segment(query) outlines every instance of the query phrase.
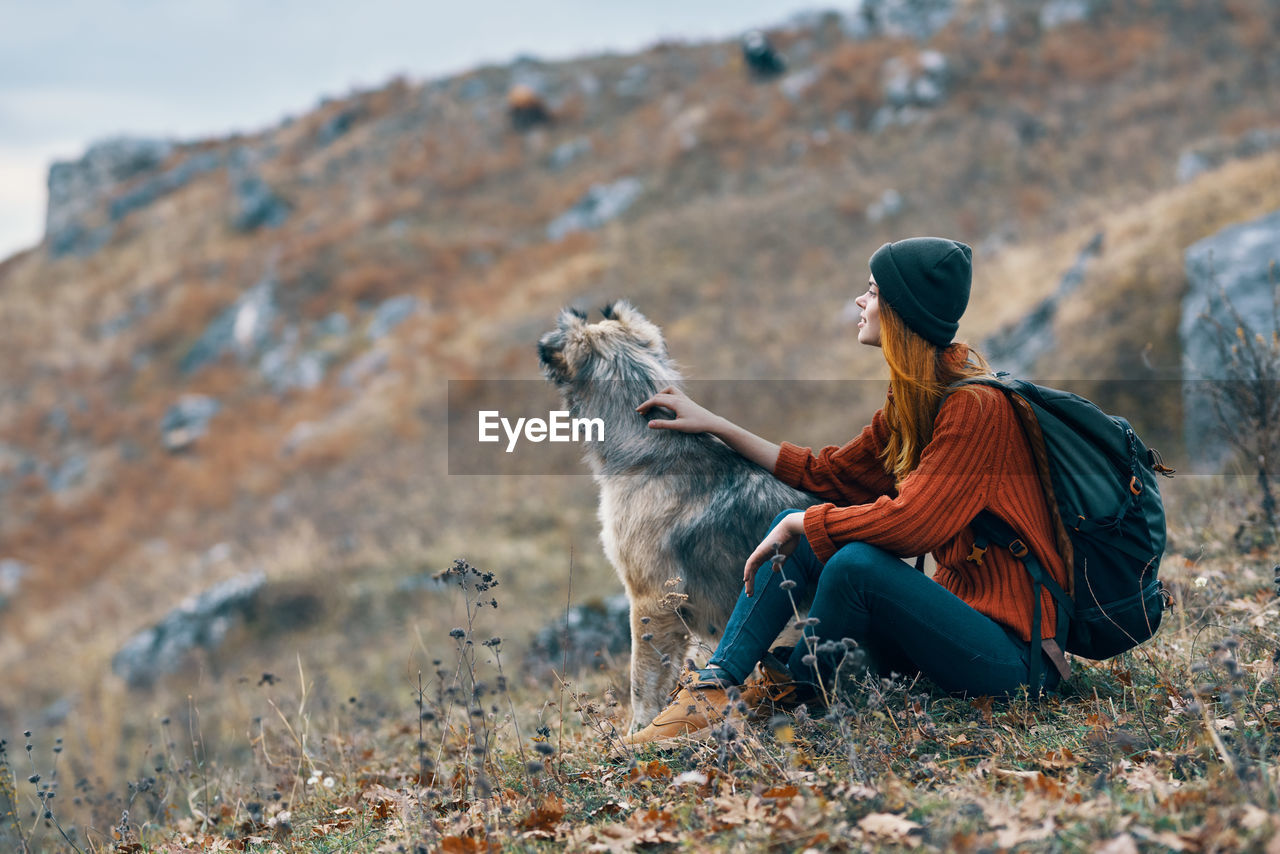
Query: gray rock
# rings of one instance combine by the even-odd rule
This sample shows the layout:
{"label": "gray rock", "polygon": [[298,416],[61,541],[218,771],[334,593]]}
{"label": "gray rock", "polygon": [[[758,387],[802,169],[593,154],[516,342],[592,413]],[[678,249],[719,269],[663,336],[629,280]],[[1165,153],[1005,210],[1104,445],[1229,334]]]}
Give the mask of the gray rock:
{"label": "gray rock", "polygon": [[56,433],[59,438],[65,438],[70,430],[70,416],[65,408],[60,406],[52,408],[44,420],[44,426],[52,432]]}
{"label": "gray rock", "polygon": [[108,224],[88,228],[77,222],[69,222],[55,232],[47,232],[48,250],[52,257],[57,258],[73,255],[84,257],[94,254],[108,243],[114,235],[114,228]]}
{"label": "gray rock", "polygon": [[554,171],[562,171],[574,162],[592,151],[593,145],[589,137],[578,137],[560,144],[554,148],[548,158],[548,166]]}
{"label": "gray rock", "polygon": [[266,352],[259,361],[259,372],[276,393],[283,393],[292,389],[310,390],[317,387],[322,383],[327,368],[329,357],[325,352],[314,350],[298,351],[295,344],[290,343],[281,345]]}
{"label": "gray rock", "polygon": [[1190,181],[1204,173],[1218,168],[1230,160],[1250,157],[1280,148],[1280,127],[1267,128],[1256,128],[1235,138],[1218,137],[1203,141],[1182,151],[1179,156],[1176,169],[1176,178],[1181,184]]}
{"label": "gray rock", "polygon": [[558,671],[567,664],[569,672],[580,672],[605,666],[611,657],[624,657],[629,654],[630,642],[629,603],[626,594],[618,594],[603,600],[598,600],[570,608],[567,617],[563,614],[539,630],[532,639],[524,660],[524,668],[537,678],[553,669]]}
{"label": "gray rock", "polygon": [[121,184],[158,167],[169,157],[174,148],[173,143],[163,140],[120,137],[101,141],[90,146],[79,160],[55,162],[50,168],[48,176],[48,200],[46,214],[46,242],[53,257],[71,254],[90,254],[110,240],[111,230],[103,227],[89,228],[84,223],[105,198]]}
{"label": "gray rock", "polygon": [[1005,35],[1009,30],[1011,23],[1010,13],[1006,5],[998,0],[986,0],[980,8],[970,8],[965,19],[965,32],[971,36],[993,35],[998,36]]}
{"label": "gray rock", "polygon": [[319,337],[344,337],[350,332],[350,323],[345,314],[339,311],[334,311],[316,324],[315,331]]}
{"label": "gray rock", "polygon": [[1223,292],[1240,317],[1246,335],[1260,333],[1270,338],[1274,321],[1276,276],[1280,262],[1280,209],[1252,221],[1232,226],[1188,247],[1183,258],[1189,287],[1183,301],[1179,331],[1182,346],[1184,373],[1184,436],[1193,468],[1199,471],[1218,471],[1230,455],[1226,442],[1210,440],[1222,431],[1209,400],[1206,384],[1231,379],[1215,344],[1215,330],[1210,317],[1230,331],[1238,326],[1221,299]]}
{"label": "gray rock", "polygon": [[277,313],[275,297],[276,283],[274,275],[268,273],[243,294],[227,309],[214,319],[180,361],[179,368],[183,374],[190,374],[230,352],[235,352],[243,359],[247,359],[259,352],[268,344]]}
{"label": "gray rock", "polygon": [[869,129],[873,134],[877,134],[891,127],[904,127],[913,124],[921,119],[925,114],[920,108],[912,106],[895,107],[887,104],[879,108],[873,116],[869,124]]}
{"label": "gray rock", "polygon": [[1101,254],[1104,243],[1104,232],[1098,232],[1081,250],[1072,266],[1063,275],[1055,291],[1043,300],[1021,319],[990,336],[983,344],[983,350],[993,367],[1026,377],[1033,369],[1040,358],[1057,346],[1052,324],[1059,305],[1083,284],[1090,264]]}
{"label": "gray rock", "polygon": [[[321,434],[321,427],[312,421],[304,421],[296,424],[292,427],[281,444],[278,452],[280,456],[285,457],[291,456],[312,439]],[[283,494],[276,499],[289,500]]]}
{"label": "gray rock", "polygon": [[406,294],[388,299],[381,303],[376,310],[367,331],[367,337],[372,341],[376,341],[386,336],[393,329],[418,310],[420,302],[416,296]]}
{"label": "gray rock", "polygon": [[132,688],[144,688],[154,684],[160,677],[178,671],[192,652],[198,649],[214,650],[221,644],[230,630],[250,615],[266,581],[265,574],[259,570],[229,579],[192,598],[186,600],[154,626],[136,634],[127,641],[112,659],[112,670]]}
{"label": "gray rock", "polygon": [[20,561],[10,558],[0,559],[0,610],[6,607],[8,603],[19,593],[23,578],[29,574],[29,567]]}
{"label": "gray rock", "polygon": [[1041,30],[1048,31],[1067,24],[1087,21],[1091,14],[1091,6],[1088,0],[1050,0],[1041,7],[1039,14],[1039,22]]}
{"label": "gray rock", "polygon": [[922,51],[912,61],[900,56],[888,59],[882,68],[883,90],[886,105],[899,109],[907,107],[930,107],[938,105],[945,99],[949,75],[949,64],[944,55],[936,51]]}
{"label": "gray rock", "polygon": [[1208,156],[1204,152],[1195,150],[1184,150],[1179,156],[1176,168],[1176,179],[1178,183],[1186,183],[1206,172],[1210,171],[1218,165]]}
{"label": "gray rock", "polygon": [[779,81],[779,89],[785,97],[792,101],[799,101],[809,89],[821,79],[823,70],[818,66],[796,71],[788,75]]}
{"label": "gray rock", "polygon": [[146,294],[136,294],[131,298],[129,309],[102,322],[96,330],[98,337],[105,339],[110,338],[130,328],[136,321],[148,315],[152,309],[151,301]]}
{"label": "gray rock", "polygon": [[956,9],[955,0],[856,0],[851,10],[841,16],[840,25],[847,36],[858,40],[887,36],[898,38],[911,38],[921,42],[927,41],[953,19]]}
{"label": "gray rock", "polygon": [[401,592],[438,592],[448,590],[449,586],[439,572],[433,571],[417,573],[402,579],[396,584],[396,589]]}
{"label": "gray rock", "polygon": [[45,706],[40,714],[45,726],[50,727],[62,726],[76,706],[76,699],[71,696],[64,696]]}
{"label": "gray rock", "polygon": [[232,206],[231,225],[241,232],[250,232],[263,227],[274,228],[280,226],[288,219],[291,209],[288,203],[274,191],[272,187],[256,173],[242,172],[232,177]]}
{"label": "gray rock", "polygon": [[651,74],[648,67],[640,64],[636,64],[629,67],[615,86],[614,91],[617,96],[627,98],[642,98],[647,94]]}
{"label": "gray rock", "polygon": [[878,200],[869,205],[866,212],[866,216],[870,222],[877,223],[894,217],[901,213],[904,207],[904,199],[898,190],[890,188],[884,191]]}
{"label": "gray rock", "polygon": [[361,354],[345,366],[339,376],[339,384],[346,388],[358,387],[371,377],[385,370],[389,363],[389,354],[384,348],[376,348]]}
{"label": "gray rock", "polygon": [[0,499],[11,489],[14,481],[23,476],[22,470],[26,465],[29,457],[19,449],[0,441]]}
{"label": "gray rock", "polygon": [[172,453],[187,449],[199,438],[207,434],[209,421],[221,409],[218,401],[208,396],[195,394],[185,394],[168,409],[160,424],[161,436],[165,448]]}
{"label": "gray rock", "polygon": [[575,81],[579,90],[585,96],[590,99],[598,95],[602,87],[599,80],[595,75],[588,72],[583,72],[577,75]]}
{"label": "gray rock", "polygon": [[350,106],[340,111],[322,124],[316,135],[316,147],[324,147],[330,144],[349,131],[363,115],[363,110],[358,106]]}
{"label": "gray rock", "polygon": [[64,460],[61,464],[51,469],[46,476],[47,486],[51,492],[58,493],[65,491],[82,482],[88,470],[89,464],[88,456],[81,453],[73,453]]}
{"label": "gray rock", "polygon": [[460,101],[474,101],[486,97],[490,92],[489,87],[480,76],[472,76],[463,81],[459,86],[457,96]]}
{"label": "gray rock", "polygon": [[575,205],[547,226],[548,239],[556,241],[575,231],[596,229],[615,219],[628,209],[643,192],[643,183],[634,177],[625,177],[612,183],[593,185]]}
{"label": "gray rock", "polygon": [[109,218],[114,222],[137,210],[147,207],[160,198],[182,188],[198,176],[215,170],[223,165],[222,159],[217,152],[210,151],[193,154],[172,168],[138,183],[110,200],[108,207]]}

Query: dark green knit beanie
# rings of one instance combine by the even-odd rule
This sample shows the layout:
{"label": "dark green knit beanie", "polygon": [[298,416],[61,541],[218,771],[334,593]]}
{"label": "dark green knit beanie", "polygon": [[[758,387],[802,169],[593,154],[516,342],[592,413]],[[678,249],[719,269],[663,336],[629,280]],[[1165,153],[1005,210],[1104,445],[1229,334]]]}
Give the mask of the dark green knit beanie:
{"label": "dark green knit beanie", "polygon": [[936,237],[919,237],[884,244],[870,258],[870,268],[878,287],[880,296],[910,329],[938,347],[945,347],[951,343],[958,329],[958,322],[967,305],[972,279],[972,249],[964,243]]}

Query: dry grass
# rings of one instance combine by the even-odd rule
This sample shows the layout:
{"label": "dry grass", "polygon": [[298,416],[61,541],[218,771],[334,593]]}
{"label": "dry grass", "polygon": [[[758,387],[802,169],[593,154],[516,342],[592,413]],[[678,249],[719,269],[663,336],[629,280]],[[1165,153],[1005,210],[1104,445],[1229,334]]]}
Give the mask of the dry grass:
{"label": "dry grass", "polygon": [[[1264,555],[1237,553],[1229,543],[1240,496],[1229,484],[1175,481],[1168,498],[1186,524],[1175,524],[1162,575],[1179,601],[1155,640],[1107,665],[1077,661],[1070,691],[1042,702],[950,699],[923,683],[856,678],[830,713],[790,716],[664,751],[604,752],[626,711],[613,699],[626,693],[620,666],[561,687],[522,680],[509,646],[521,616],[508,605],[522,594],[507,587],[528,565],[512,554],[513,572],[481,585],[414,596],[415,610],[382,615],[407,631],[360,664],[361,676],[340,665],[346,645],[371,639],[336,632],[294,660],[267,625],[240,636],[241,664],[226,671],[210,660],[189,699],[173,686],[148,700],[153,755],[122,754],[116,759],[138,776],[126,792],[88,785],[75,808],[58,801],[59,823],[106,851],[123,809],[129,809],[131,834],[162,852],[207,846],[220,838],[279,852],[395,850],[397,845],[466,850],[682,844],[713,850],[773,846],[844,850],[851,842],[891,850],[921,847],[944,850],[1093,848],[1106,843],[1202,851],[1263,848],[1278,835],[1280,698],[1276,678],[1278,596]],[[385,571],[370,579],[361,567],[416,563],[423,544],[335,559],[315,532],[300,530],[281,544],[269,563],[278,602],[316,594],[305,582],[319,562],[332,577],[319,605],[324,623],[343,621],[342,588],[389,591]],[[87,767],[79,752],[109,735],[98,728],[122,724],[111,712],[65,738],[64,777]],[[40,732],[35,762],[46,762],[51,735]],[[109,691],[94,697],[112,709],[124,699]],[[56,843],[52,829],[36,829],[36,839]],[[32,795],[19,778],[20,798]]]}

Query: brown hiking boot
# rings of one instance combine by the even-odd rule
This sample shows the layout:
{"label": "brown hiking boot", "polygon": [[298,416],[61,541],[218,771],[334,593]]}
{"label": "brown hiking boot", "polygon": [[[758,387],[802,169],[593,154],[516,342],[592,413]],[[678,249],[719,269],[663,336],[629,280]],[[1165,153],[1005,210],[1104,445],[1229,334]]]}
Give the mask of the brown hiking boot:
{"label": "brown hiking boot", "polygon": [[769,656],[758,664],[758,671],[745,682],[741,689],[741,698],[750,710],[749,716],[750,720],[762,720],[780,712],[792,709],[799,705],[798,688],[786,667]]}
{"label": "brown hiking boot", "polygon": [[638,731],[622,737],[621,743],[630,746],[655,743],[662,744],[681,737],[702,738],[709,734],[712,728],[729,718],[741,719],[743,715],[738,708],[742,700],[732,701],[729,696],[730,689],[717,682],[702,682],[693,677],[689,681],[676,689],[668,706],[659,713],[649,725]]}
{"label": "brown hiking boot", "polygon": [[[713,681],[703,682],[691,677],[673,693],[671,702],[648,726],[621,739],[622,744],[632,746],[654,743],[662,744],[681,737],[693,739],[705,738],[715,726],[727,720],[763,720],[780,711],[794,707],[799,703],[787,702],[797,695],[797,686],[783,665],[768,658],[760,663],[757,673],[735,689]],[[731,699],[730,692],[736,693],[736,699]]]}

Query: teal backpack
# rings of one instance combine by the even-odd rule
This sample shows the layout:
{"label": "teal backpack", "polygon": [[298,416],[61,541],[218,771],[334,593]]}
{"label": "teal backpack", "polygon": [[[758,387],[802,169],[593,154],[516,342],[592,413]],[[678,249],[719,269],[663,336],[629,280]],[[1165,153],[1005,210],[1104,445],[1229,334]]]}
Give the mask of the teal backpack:
{"label": "teal backpack", "polygon": [[[1081,396],[1015,379],[1002,372],[993,377],[964,380],[955,385],[980,384],[1001,389],[1011,401],[1030,443],[1057,532],[1057,548],[1072,569],[1071,590],[1064,590],[1044,569],[1041,562],[1009,524],[985,510],[971,524],[982,551],[992,542],[1007,548],[1022,561],[1032,579],[1036,597],[1032,631],[1031,686],[1040,685],[1041,648],[1049,655],[1065,680],[1070,673],[1063,651],[1094,660],[1104,660],[1135,647],[1155,634],[1169,599],[1157,575],[1166,540],[1165,514],[1156,475],[1171,476],[1173,470],[1164,466],[1159,454],[1146,446],[1124,418],[1109,415]],[[1057,608],[1057,637],[1040,645],[1041,599],[1043,589],[1049,589]]]}

